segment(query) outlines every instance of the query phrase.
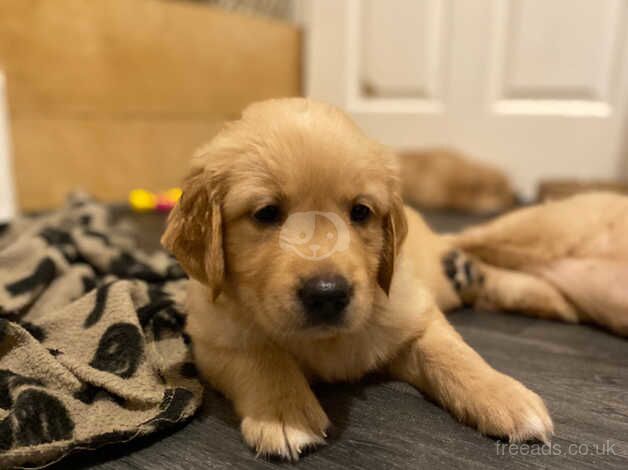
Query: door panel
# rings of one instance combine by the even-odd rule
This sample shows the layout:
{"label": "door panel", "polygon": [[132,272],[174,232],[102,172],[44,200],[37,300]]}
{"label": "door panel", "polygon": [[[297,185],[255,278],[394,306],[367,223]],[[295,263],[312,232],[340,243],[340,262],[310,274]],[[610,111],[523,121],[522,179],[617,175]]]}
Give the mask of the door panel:
{"label": "door panel", "polygon": [[607,97],[615,64],[619,58],[616,38],[619,31],[621,12],[621,0],[600,0],[593,2],[586,0],[554,0],[550,2],[542,0],[512,0],[495,6],[501,10],[497,21],[507,23],[500,29],[504,36],[495,39],[503,43],[503,53],[500,60],[503,71],[502,97],[508,99],[572,99],[592,101],[603,101]]}
{"label": "door panel", "polygon": [[[362,2],[359,38],[362,48],[358,90],[360,95],[378,98],[411,98],[437,100],[442,97],[442,86],[445,79],[442,65],[444,56],[442,46],[446,37],[442,34],[444,17],[442,9],[442,0],[397,0],[394,9],[390,9],[390,2],[386,0],[366,0]],[[405,12],[400,16],[398,10]]]}
{"label": "door panel", "polygon": [[499,1],[494,2],[493,53],[491,67],[495,88],[495,99],[499,101],[497,109],[525,113],[592,115],[608,115],[619,84],[620,65],[626,53],[622,38],[626,26],[625,3],[620,0],[556,0],[549,2],[538,0],[519,0]]}

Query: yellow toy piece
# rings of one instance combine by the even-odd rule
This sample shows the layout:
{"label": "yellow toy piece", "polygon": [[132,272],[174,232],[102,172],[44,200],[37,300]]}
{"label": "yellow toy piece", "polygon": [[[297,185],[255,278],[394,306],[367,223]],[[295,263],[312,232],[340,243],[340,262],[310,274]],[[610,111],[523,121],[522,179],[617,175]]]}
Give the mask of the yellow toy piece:
{"label": "yellow toy piece", "polygon": [[130,192],[129,197],[129,203],[132,209],[137,212],[148,212],[152,211],[169,212],[176,204],[182,194],[182,190],[179,188],[169,188],[166,192],[156,194],[144,189],[135,189]]}
{"label": "yellow toy piece", "polygon": [[144,189],[135,189],[130,192],[129,197],[129,202],[133,210],[140,212],[152,211],[156,208],[157,202],[157,196],[154,194]]}

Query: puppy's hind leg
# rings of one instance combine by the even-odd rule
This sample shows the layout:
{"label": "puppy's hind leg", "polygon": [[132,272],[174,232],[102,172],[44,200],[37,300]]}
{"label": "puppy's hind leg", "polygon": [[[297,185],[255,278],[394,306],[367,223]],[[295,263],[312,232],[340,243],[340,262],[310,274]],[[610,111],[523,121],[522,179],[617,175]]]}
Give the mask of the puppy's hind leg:
{"label": "puppy's hind leg", "polygon": [[580,319],[577,309],[564,297],[561,291],[541,276],[520,271],[516,271],[495,267],[474,259],[459,250],[452,250],[443,259],[443,269],[450,282],[460,297],[463,303],[479,309],[486,309],[492,311],[515,311],[530,316],[561,321],[571,323],[578,323]]}
{"label": "puppy's hind leg", "polygon": [[552,421],[541,398],[516,380],[493,369],[474,351],[469,347],[438,310],[434,309],[432,317],[423,334],[408,344],[390,363],[389,370],[393,377],[410,383],[447,409],[459,420],[477,428],[481,432],[490,436],[507,438],[512,442],[534,440],[548,442],[553,432]]}
{"label": "puppy's hind leg", "polygon": [[237,412],[241,419],[241,431],[245,441],[260,455],[296,461],[303,450],[325,443],[325,432],[329,425],[329,420],[312,391],[305,377],[293,359],[283,352],[272,347],[249,351],[209,347],[195,340],[194,347],[197,363],[202,374],[232,401]]}
{"label": "puppy's hind leg", "polygon": [[479,308],[487,308],[491,310],[514,311],[534,317],[571,323],[577,323],[581,320],[578,310],[569,302],[558,288],[539,275],[482,265],[482,269],[485,274],[485,282],[476,299],[475,306]]}

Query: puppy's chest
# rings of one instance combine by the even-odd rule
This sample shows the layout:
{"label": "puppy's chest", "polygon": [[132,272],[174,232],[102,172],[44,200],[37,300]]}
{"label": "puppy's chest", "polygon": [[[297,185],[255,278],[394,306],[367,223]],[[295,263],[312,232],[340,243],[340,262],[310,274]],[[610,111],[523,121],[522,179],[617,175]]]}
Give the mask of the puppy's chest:
{"label": "puppy's chest", "polygon": [[433,303],[430,296],[424,296],[422,289],[416,289],[412,295],[396,295],[395,303],[385,303],[383,307],[376,310],[367,325],[358,332],[341,335],[330,339],[306,341],[296,341],[287,348],[297,360],[305,372],[313,378],[317,378],[327,381],[336,381],[357,380],[367,373],[383,368],[411,338],[419,336],[425,324],[425,313]]}
{"label": "puppy's chest", "polygon": [[366,374],[382,367],[391,359],[403,342],[392,331],[380,331],[366,335],[315,341],[307,344],[305,348],[303,344],[289,348],[305,373],[313,379],[319,379],[332,382],[357,380]]}

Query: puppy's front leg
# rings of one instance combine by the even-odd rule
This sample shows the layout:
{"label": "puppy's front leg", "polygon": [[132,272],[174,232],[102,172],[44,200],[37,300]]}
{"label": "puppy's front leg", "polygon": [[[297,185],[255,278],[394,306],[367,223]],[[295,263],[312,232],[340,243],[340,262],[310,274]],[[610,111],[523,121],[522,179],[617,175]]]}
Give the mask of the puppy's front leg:
{"label": "puppy's front leg", "polygon": [[430,319],[422,335],[407,345],[389,365],[392,376],[412,384],[439,403],[460,420],[475,427],[481,432],[488,435],[507,438],[512,442],[536,439],[547,443],[553,432],[553,425],[542,399],[519,382],[493,369],[473,350],[469,347],[438,310],[429,313]]}
{"label": "puppy's front leg", "polygon": [[244,439],[259,455],[276,456],[292,460],[298,460],[299,455],[303,449],[325,443],[326,431],[329,421],[298,365],[289,355],[272,346],[251,350],[241,350],[213,348],[195,340],[194,346],[197,363],[202,374],[231,400],[241,420],[241,429]]}

